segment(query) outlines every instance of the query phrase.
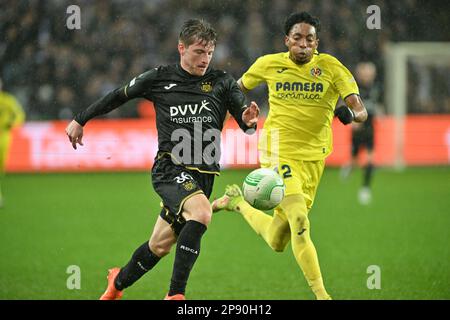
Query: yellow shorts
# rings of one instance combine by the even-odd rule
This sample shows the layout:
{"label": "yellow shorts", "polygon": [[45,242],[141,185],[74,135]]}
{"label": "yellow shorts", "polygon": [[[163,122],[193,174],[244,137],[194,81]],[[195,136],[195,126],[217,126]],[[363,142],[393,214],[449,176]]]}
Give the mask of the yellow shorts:
{"label": "yellow shorts", "polygon": [[260,163],[262,168],[272,168],[278,171],[284,182],[286,187],[286,196],[290,195],[301,194],[305,199],[308,210],[312,207],[317,189],[324,169],[325,160],[307,161],[279,158],[278,163],[267,161],[261,156]]}

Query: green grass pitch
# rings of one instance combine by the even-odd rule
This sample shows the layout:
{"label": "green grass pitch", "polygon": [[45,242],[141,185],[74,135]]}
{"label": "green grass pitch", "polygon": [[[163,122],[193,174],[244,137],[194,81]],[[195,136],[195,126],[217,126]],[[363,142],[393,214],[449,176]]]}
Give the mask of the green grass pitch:
{"label": "green grass pitch", "polygon": [[[105,289],[107,269],[113,266],[123,266],[137,247],[148,239],[159,210],[159,199],[151,187],[149,173],[91,173],[87,174],[8,174],[3,183],[5,206],[0,212],[0,299],[97,299]],[[375,172],[372,204],[366,207],[359,205],[356,197],[362,174],[357,170],[347,183],[340,182],[338,169],[327,168],[322,179],[314,206],[310,213],[312,239],[317,249],[326,287],[334,299],[450,299],[450,167],[434,168],[410,168],[402,172],[384,169]],[[292,255],[290,244],[284,253],[273,253],[262,239],[254,233],[241,216],[235,213],[222,212],[215,215],[202,243],[202,251],[188,282],[187,298],[195,299],[314,299]],[[162,299],[167,292],[174,257],[173,252],[126,292],[123,299]],[[226,184],[242,182],[248,170],[224,171],[216,181],[213,197],[221,194]],[[68,267],[74,265],[80,267],[80,289],[67,289]],[[366,270],[373,265],[379,266],[381,274],[381,289],[368,289],[367,282],[371,274]]]}

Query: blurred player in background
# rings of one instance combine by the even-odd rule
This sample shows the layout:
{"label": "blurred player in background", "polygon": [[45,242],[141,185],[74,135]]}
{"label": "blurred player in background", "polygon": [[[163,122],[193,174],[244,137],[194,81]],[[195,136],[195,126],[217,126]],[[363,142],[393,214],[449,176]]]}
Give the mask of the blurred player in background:
{"label": "blurred player in background", "polygon": [[[253,101],[248,108],[245,104],[245,96],[234,79],[224,71],[212,69],[209,65],[215,48],[217,36],[216,32],[208,23],[195,19],[186,21],[180,33],[178,47],[180,62],[173,65],[156,67],[131,80],[128,84],[113,91],[77,115],[65,130],[74,149],[78,144],[82,145],[83,127],[88,121],[96,116],[108,113],[134,98],[144,98],[153,102],[156,113],[156,123],[158,134],[158,152],[152,170],[152,181],[154,189],[162,199],[163,207],[154,227],[150,240],[145,242],[135,250],[130,260],[124,267],[110,269],[107,288],[100,300],[113,300],[120,299],[125,288],[129,287],[150,270],[176,245],[175,259],[169,291],[165,300],[185,300],[185,291],[190,273],[199,255],[201,240],[210,221],[212,213],[209,198],[213,187],[214,177],[219,174],[220,142],[220,135],[227,112],[231,113],[243,131],[252,133],[257,122],[259,111],[258,107]],[[215,145],[215,158],[211,153],[211,143]],[[184,147],[182,154],[175,151],[180,145]]]}
{"label": "blurred player in background", "polygon": [[363,184],[359,191],[358,196],[359,202],[364,205],[370,204],[371,198],[371,182],[374,169],[373,160],[374,136],[374,119],[377,105],[380,93],[378,88],[375,84],[376,70],[374,63],[370,62],[361,62],[357,64],[355,75],[359,88],[361,98],[364,100],[368,115],[367,120],[363,123],[352,123],[352,130],[351,162],[341,169],[341,178],[347,179],[355,166],[358,164],[358,156],[363,147],[367,152],[367,161],[364,168],[364,173]]}
{"label": "blurred player in background", "polygon": [[[352,75],[345,66],[332,56],[317,52],[320,21],[306,12],[290,14],[284,25],[286,52],[271,54],[260,57],[238,81],[244,91],[251,90],[265,82],[269,90],[269,113],[264,125],[264,135],[261,139],[266,142],[259,145],[261,167],[276,168],[282,177],[286,186],[286,196],[271,216],[250,206],[243,198],[238,185],[228,186],[223,197],[213,202],[213,210],[217,211],[222,209],[236,211],[242,214],[251,227],[260,235],[274,251],[284,251],[287,245],[291,241],[293,253],[317,299],[322,300],[331,299],[324,286],[316,250],[310,236],[310,225],[308,217],[324,167],[325,159],[332,151],[332,137],[331,124],[333,116],[337,116],[343,124],[365,121],[367,114],[359,95],[358,87]],[[339,96],[345,101],[346,105],[335,109]]]}
{"label": "blurred player in background", "polygon": [[5,174],[5,169],[7,157],[11,141],[11,131],[13,127],[20,125],[24,122],[25,118],[25,114],[21,106],[14,96],[2,90],[2,81],[0,78],[0,208],[3,207],[2,185],[2,181]]}

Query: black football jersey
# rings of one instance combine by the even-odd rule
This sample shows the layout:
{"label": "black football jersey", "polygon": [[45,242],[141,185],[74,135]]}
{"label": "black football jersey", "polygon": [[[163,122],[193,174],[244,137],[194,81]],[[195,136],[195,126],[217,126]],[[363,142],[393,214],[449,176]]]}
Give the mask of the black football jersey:
{"label": "black football jersey", "polygon": [[233,77],[223,71],[209,68],[204,76],[194,76],[185,71],[179,64],[175,64],[152,69],[134,78],[126,85],[113,91],[83,111],[76,115],[75,120],[82,125],[94,117],[111,111],[129,100],[136,98],[144,98],[152,101],[155,106],[159,153],[170,153],[176,161],[187,167],[207,172],[219,172],[220,148],[220,134],[228,110],[235,119],[242,130],[251,132],[242,120],[242,114],[245,108],[245,97]]}
{"label": "black football jersey", "polygon": [[359,130],[366,129],[372,129],[374,121],[376,105],[379,99],[379,92],[378,87],[374,84],[369,86],[359,85],[360,96],[363,101],[368,114],[367,120],[363,124]]}

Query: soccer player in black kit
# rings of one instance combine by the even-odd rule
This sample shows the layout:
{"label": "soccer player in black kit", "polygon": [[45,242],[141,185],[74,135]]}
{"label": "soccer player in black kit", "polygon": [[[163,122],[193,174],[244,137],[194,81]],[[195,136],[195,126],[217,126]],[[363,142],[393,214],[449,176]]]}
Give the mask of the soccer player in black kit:
{"label": "soccer player in black kit", "polygon": [[162,257],[168,254],[172,246],[176,243],[176,249],[170,288],[165,300],[185,300],[185,290],[189,275],[199,254],[201,239],[210,221],[212,213],[209,200],[215,175],[219,173],[220,145],[220,134],[228,111],[234,117],[241,129],[248,133],[254,132],[260,110],[254,101],[248,108],[245,104],[245,98],[234,79],[224,71],[216,70],[209,67],[216,43],[217,35],[214,29],[207,23],[201,20],[192,19],[185,22],[180,33],[178,44],[180,63],[167,66],[161,66],[146,72],[133,79],[126,85],[111,92],[75,116],[74,120],[65,129],[74,150],[82,144],[83,128],[87,121],[99,115],[107,113],[133,98],[145,98],[154,102],[156,114],[156,122],[158,133],[158,151],[152,170],[152,181],[154,189],[163,200],[163,208],[156,222],[150,239],[136,249],[130,260],[123,268],[110,268],[108,276],[108,286],[100,300],[115,300],[122,298],[122,292],[155,266]]}
{"label": "soccer player in black kit", "polygon": [[376,68],[375,64],[369,61],[357,63],[355,75],[359,88],[361,98],[364,100],[368,115],[367,120],[363,123],[352,123],[352,136],[351,159],[350,163],[343,167],[341,171],[341,177],[346,180],[358,162],[358,156],[362,148],[366,148],[367,154],[367,160],[364,169],[363,182],[358,194],[358,199],[361,205],[368,205],[371,201],[372,196],[371,189],[371,185],[374,168],[373,158],[374,152],[374,119],[376,115],[376,110],[380,95],[380,91],[375,82],[376,74]]}

